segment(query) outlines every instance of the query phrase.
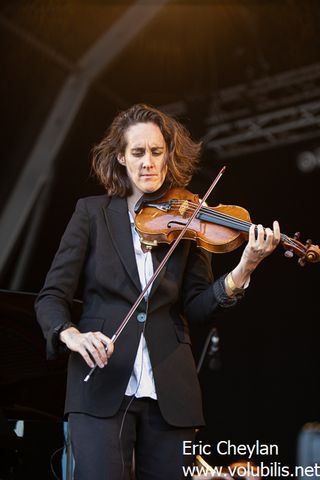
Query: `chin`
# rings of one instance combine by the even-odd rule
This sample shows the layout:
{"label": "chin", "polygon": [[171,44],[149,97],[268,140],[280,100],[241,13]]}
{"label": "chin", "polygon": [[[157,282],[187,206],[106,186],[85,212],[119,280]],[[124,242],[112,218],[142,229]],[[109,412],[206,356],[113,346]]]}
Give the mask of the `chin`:
{"label": "chin", "polygon": [[143,192],[146,193],[152,193],[159,189],[162,186],[157,184],[158,185],[144,185],[142,189]]}

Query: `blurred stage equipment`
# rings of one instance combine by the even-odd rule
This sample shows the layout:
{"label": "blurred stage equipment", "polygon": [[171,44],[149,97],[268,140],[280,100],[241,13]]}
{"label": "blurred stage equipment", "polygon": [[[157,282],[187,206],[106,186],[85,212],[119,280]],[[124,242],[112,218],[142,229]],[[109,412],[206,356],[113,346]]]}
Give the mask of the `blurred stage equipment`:
{"label": "blurred stage equipment", "polygon": [[[46,360],[45,343],[42,332],[36,320],[34,310],[34,301],[37,294],[0,290],[0,448],[3,459],[0,463],[0,478],[4,480],[22,478],[22,472],[26,472],[26,468],[31,468],[38,472],[41,477],[42,469],[49,468],[51,455],[57,447],[52,447],[52,452],[46,450],[51,448],[53,439],[47,437],[51,434],[42,432],[52,432],[56,435],[59,446],[63,446],[63,415],[66,381],[67,355],[50,362]],[[73,301],[73,319],[79,318],[81,309],[81,302]],[[25,432],[19,436],[12,426],[19,421],[24,421]],[[67,444],[66,460],[67,468],[70,464],[70,449]],[[58,457],[53,460],[56,467],[59,463]],[[35,451],[41,445],[41,453]],[[41,432],[46,437],[41,439]],[[43,478],[47,477],[45,472]],[[71,480],[70,476],[65,478]]]}
{"label": "blurred stage equipment", "polygon": [[[297,447],[297,458],[296,465],[304,468],[304,470],[308,467],[314,468],[316,464],[320,466],[320,422],[311,422],[305,424],[302,428],[298,436]],[[319,478],[319,470],[317,473],[314,469],[314,474],[308,472],[308,478],[315,480]],[[302,480],[307,477],[304,475],[299,475],[297,479]]]}
{"label": "blurred stage equipment", "polygon": [[297,158],[297,166],[300,171],[304,173],[310,173],[314,171],[315,169],[319,169],[320,167],[320,148],[316,148],[315,150],[311,151],[304,151],[299,154]]}
{"label": "blurred stage equipment", "polygon": [[221,366],[221,361],[220,357],[219,346],[220,340],[218,330],[216,327],[213,327],[208,334],[203,347],[197,366],[197,372],[199,373],[203,365],[214,371],[219,370]]}

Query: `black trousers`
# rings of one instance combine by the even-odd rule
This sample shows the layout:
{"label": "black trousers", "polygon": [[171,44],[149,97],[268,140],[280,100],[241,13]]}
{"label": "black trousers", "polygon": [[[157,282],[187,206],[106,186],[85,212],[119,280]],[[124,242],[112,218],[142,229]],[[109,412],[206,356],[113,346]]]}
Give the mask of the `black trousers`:
{"label": "black trousers", "polygon": [[183,475],[182,466],[192,465],[193,457],[189,455],[183,456],[183,441],[194,441],[195,435],[195,429],[174,427],[165,422],[161,414],[157,401],[147,398],[125,397],[120,409],[114,417],[108,418],[100,418],[78,413],[69,414],[69,422],[73,454],[75,459],[75,465],[74,480],[127,480],[135,478],[137,480],[176,480],[188,478]]}

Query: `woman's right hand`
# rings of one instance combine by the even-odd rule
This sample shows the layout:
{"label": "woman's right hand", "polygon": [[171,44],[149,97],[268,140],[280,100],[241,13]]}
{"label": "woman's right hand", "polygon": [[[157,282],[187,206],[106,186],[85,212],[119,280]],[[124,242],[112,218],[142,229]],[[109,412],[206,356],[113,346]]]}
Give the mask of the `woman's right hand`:
{"label": "woman's right hand", "polygon": [[80,354],[86,362],[89,367],[92,368],[96,365],[102,368],[107,365],[108,361],[114,350],[114,345],[110,338],[98,331],[94,332],[81,333],[74,327],[70,327],[60,332],[59,339],[71,350]]}

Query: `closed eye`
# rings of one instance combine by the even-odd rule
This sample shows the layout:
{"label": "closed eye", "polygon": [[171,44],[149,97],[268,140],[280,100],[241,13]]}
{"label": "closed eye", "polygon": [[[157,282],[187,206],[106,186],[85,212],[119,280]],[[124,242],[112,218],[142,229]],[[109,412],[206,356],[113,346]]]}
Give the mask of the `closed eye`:
{"label": "closed eye", "polygon": [[[144,155],[145,155],[146,150],[143,148],[137,148],[132,150],[132,155],[136,157],[141,157]],[[163,148],[153,148],[152,147],[151,152],[153,156],[158,156],[162,155],[163,151]]]}
{"label": "closed eye", "polygon": [[163,150],[161,149],[152,149],[152,153],[154,156],[158,156],[162,154],[163,152]]}

